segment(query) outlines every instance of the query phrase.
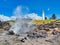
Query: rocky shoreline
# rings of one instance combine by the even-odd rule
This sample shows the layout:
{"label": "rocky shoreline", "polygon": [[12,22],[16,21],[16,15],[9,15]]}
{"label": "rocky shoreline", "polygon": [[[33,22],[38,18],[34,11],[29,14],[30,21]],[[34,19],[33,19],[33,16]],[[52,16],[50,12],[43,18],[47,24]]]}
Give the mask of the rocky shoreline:
{"label": "rocky shoreline", "polygon": [[10,33],[9,30],[0,30],[0,45],[60,45],[60,22],[52,22],[52,23],[40,25],[36,25],[36,27],[33,31],[27,32],[24,34],[19,34],[21,35],[13,34],[15,33],[11,31]]}

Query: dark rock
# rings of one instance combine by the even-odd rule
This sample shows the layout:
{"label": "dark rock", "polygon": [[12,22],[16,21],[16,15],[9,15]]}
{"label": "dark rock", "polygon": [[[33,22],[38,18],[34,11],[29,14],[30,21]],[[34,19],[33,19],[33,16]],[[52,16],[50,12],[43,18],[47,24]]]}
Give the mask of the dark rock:
{"label": "dark rock", "polygon": [[8,35],[14,35],[14,32],[13,31],[9,31]]}
{"label": "dark rock", "polygon": [[41,32],[39,33],[40,37],[45,38],[47,37],[47,33],[45,32]]}
{"label": "dark rock", "polygon": [[19,40],[24,43],[25,42],[24,39]]}
{"label": "dark rock", "polygon": [[41,38],[39,37],[43,38],[46,38],[47,37],[47,33],[45,32],[40,32],[36,33],[31,33],[26,36],[33,39],[36,38]]}
{"label": "dark rock", "polygon": [[52,32],[53,35],[57,35],[59,32],[55,30]]}
{"label": "dark rock", "polygon": [[11,26],[7,21],[0,21],[0,29],[9,30]]}
{"label": "dark rock", "polygon": [[35,36],[38,34],[34,33],[31,33],[27,34],[27,37],[32,38],[32,39],[37,37]]}
{"label": "dark rock", "polygon": [[19,34],[15,34],[17,36],[21,36]]}
{"label": "dark rock", "polygon": [[2,22],[0,20],[0,28],[4,27],[2,26]]}
{"label": "dark rock", "polygon": [[46,31],[47,31],[51,30],[48,28],[43,29]]}
{"label": "dark rock", "polygon": [[24,43],[27,39],[26,37],[25,37],[20,40],[20,41]]}
{"label": "dark rock", "polygon": [[53,41],[49,40],[44,40],[47,42],[53,43]]}
{"label": "dark rock", "polygon": [[26,39],[28,38],[24,37],[25,40],[28,40]]}

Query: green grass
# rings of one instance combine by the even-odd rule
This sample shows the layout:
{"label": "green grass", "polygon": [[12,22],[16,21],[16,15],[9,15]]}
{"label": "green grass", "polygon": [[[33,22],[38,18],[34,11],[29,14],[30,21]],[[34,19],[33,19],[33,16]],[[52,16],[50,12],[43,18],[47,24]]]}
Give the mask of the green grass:
{"label": "green grass", "polygon": [[12,25],[13,24],[15,24],[15,21],[13,20],[8,20],[10,21],[6,21]]}
{"label": "green grass", "polygon": [[[56,21],[56,22],[60,22],[60,20],[55,21],[57,20],[34,20],[31,22],[37,25],[45,24],[50,23]],[[9,22],[10,24],[14,24],[16,22],[13,20],[9,20],[11,21],[6,21]]]}
{"label": "green grass", "polygon": [[56,20],[34,20],[31,22],[37,24],[35,25],[45,24],[50,23]]}

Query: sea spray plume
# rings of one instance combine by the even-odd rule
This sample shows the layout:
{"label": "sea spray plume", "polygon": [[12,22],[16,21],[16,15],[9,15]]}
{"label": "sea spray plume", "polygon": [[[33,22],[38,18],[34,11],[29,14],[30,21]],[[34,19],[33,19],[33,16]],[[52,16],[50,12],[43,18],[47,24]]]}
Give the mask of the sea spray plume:
{"label": "sea spray plume", "polygon": [[19,6],[14,10],[13,14],[17,17],[22,18],[20,16],[24,17],[24,16],[28,14],[29,10],[28,7],[24,6]]}
{"label": "sea spray plume", "polygon": [[24,15],[28,14],[28,9],[26,7],[20,6],[18,7],[17,8],[14,13],[16,14],[14,15],[18,18],[16,18],[16,22],[15,25],[13,25],[10,29],[10,31],[12,31],[16,34],[25,33],[29,31],[30,29],[30,27],[29,22],[32,20],[24,18],[23,19]]}

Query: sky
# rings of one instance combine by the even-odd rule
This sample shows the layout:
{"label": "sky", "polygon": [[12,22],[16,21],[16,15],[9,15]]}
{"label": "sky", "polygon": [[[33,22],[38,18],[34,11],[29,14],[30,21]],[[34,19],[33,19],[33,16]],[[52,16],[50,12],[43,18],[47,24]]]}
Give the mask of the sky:
{"label": "sky", "polygon": [[27,13],[31,13],[29,14],[33,13],[37,15],[38,16],[42,16],[42,11],[46,12],[45,13],[45,16],[50,17],[53,15],[51,14],[56,14],[56,15],[59,20],[60,16],[60,0],[0,0],[0,15],[2,15],[10,17],[14,15],[13,13],[18,6],[25,6],[29,8],[29,12]]}

